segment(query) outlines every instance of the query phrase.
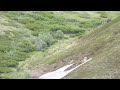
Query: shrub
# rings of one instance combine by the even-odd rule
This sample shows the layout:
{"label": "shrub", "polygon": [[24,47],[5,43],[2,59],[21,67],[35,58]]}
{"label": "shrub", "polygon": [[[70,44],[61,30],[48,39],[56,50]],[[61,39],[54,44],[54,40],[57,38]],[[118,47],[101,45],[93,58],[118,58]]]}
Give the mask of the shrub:
{"label": "shrub", "polygon": [[99,26],[103,23],[101,22],[98,22],[94,23],[94,26]]}
{"label": "shrub", "polygon": [[0,73],[5,73],[12,72],[10,71],[12,70],[7,67],[0,67]]}
{"label": "shrub", "polygon": [[46,33],[44,34],[39,34],[38,38],[42,40],[46,43],[48,47],[54,44],[55,42],[54,38],[53,37],[50,33]]}
{"label": "shrub", "polygon": [[65,34],[74,34],[79,33],[80,29],[81,28],[74,24],[68,24],[66,25],[65,25],[63,29],[58,29],[61,30],[63,30],[61,31]]}
{"label": "shrub", "polygon": [[[9,58],[6,60],[11,59],[11,60],[15,60],[15,61],[22,61],[25,60],[26,58],[28,58],[28,54],[24,52],[20,52],[20,51],[11,51],[11,52],[8,52],[8,54],[7,55]],[[11,53],[11,52],[13,52]]]}
{"label": "shrub", "polygon": [[28,28],[33,31],[38,31],[40,28],[40,24],[37,22],[33,22],[35,23],[28,23],[26,24],[26,28]]}
{"label": "shrub", "polygon": [[18,64],[18,62],[14,60],[11,60],[7,61],[8,63],[7,67],[16,67]]}
{"label": "shrub", "polygon": [[108,23],[113,20],[110,19],[112,18],[109,18],[105,21]]}
{"label": "shrub", "polygon": [[39,35],[39,31],[32,31],[32,35],[34,36],[38,36]]}
{"label": "shrub", "polygon": [[18,64],[19,63],[15,60],[11,60],[13,59],[9,58],[5,60],[3,60],[0,62],[0,66],[7,67],[16,67]]}
{"label": "shrub", "polygon": [[40,39],[37,39],[35,42],[36,50],[39,51],[43,51],[46,47],[47,49],[47,45],[46,42]]}
{"label": "shrub", "polygon": [[54,32],[54,31],[61,30],[65,29],[65,26],[60,25],[56,24],[51,25],[49,26],[50,30]]}
{"label": "shrub", "polygon": [[103,12],[98,12],[101,14],[100,17],[105,18],[107,18],[108,14],[107,16],[107,13],[102,11]]}
{"label": "shrub", "polygon": [[0,52],[0,61],[3,60],[4,56],[6,53]]}
{"label": "shrub", "polygon": [[54,38],[58,39],[62,39],[64,37],[64,33],[60,30],[58,30],[53,33]]}
{"label": "shrub", "polygon": [[31,52],[35,50],[35,46],[30,42],[32,41],[24,40],[21,42],[20,42],[19,46],[19,50],[27,53]]}
{"label": "shrub", "polygon": [[0,52],[5,52],[3,53],[10,51],[11,47],[10,49],[10,46],[4,45],[0,45]]}
{"label": "shrub", "polygon": [[79,22],[77,20],[73,19],[68,19],[65,21],[73,23],[75,22]]}
{"label": "shrub", "polygon": [[37,36],[35,40],[34,38],[34,42],[36,49],[36,50],[40,51],[44,51],[47,47],[49,47],[55,43],[56,41],[53,36],[49,33],[40,33],[38,36],[38,38]]}

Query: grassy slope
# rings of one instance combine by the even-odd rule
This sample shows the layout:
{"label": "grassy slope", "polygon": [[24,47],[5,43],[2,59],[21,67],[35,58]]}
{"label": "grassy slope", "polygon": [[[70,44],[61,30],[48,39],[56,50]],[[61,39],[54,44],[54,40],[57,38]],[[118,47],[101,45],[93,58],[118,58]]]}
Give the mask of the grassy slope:
{"label": "grassy slope", "polygon": [[93,56],[90,56],[94,59],[93,60],[85,64],[77,69],[67,76],[64,78],[73,78],[77,79],[82,78],[116,78],[114,79],[120,78],[120,28],[120,17],[119,17],[110,23],[100,28],[84,37],[80,39],[80,42],[83,42],[83,44],[79,46],[79,52],[83,52],[87,54],[93,54]]}
{"label": "grassy slope", "polygon": [[[0,27],[1,33],[0,32],[2,39],[1,37],[1,41],[5,41],[1,43],[2,46],[2,44],[6,46],[10,44],[11,47],[14,52],[8,52],[4,55],[11,55],[16,54],[16,50],[15,52],[12,48],[16,46],[17,49],[17,44],[22,41],[27,39],[28,40],[33,39],[35,34],[35,37],[38,33],[44,30],[47,30],[44,32],[47,32],[51,30],[56,28],[56,22],[53,22],[58,20],[57,25],[58,25],[57,28],[60,27],[59,29],[63,30],[63,32],[67,30],[78,30],[79,31],[78,27],[81,21],[83,22],[88,21],[94,21],[98,20],[97,23],[101,19],[103,19],[104,22],[104,18],[102,18],[98,17],[101,16],[97,13],[95,12],[74,12],[76,13],[66,11],[61,13],[54,12],[54,14],[49,14],[49,11],[46,15],[43,11],[42,16],[42,17],[38,15],[38,13],[41,15],[39,12],[35,13],[31,12],[23,12],[25,14],[20,14],[21,12],[10,12],[6,13],[0,12],[0,17],[1,23]],[[9,69],[12,69],[12,72],[8,73],[1,74],[1,77],[4,78],[25,78],[29,77],[29,74],[32,68],[33,68],[36,66],[40,66],[44,65],[57,63],[68,56],[70,56],[73,54],[77,54],[75,53],[80,51],[79,50],[78,48],[74,48],[70,49],[69,48],[74,46],[73,43],[78,43],[77,39],[75,38],[72,39],[64,40],[57,43],[44,52],[32,52],[28,54],[30,55],[31,53],[31,57],[24,61],[19,63],[19,64],[16,68],[16,69],[13,67],[9,67]],[[82,28],[91,29],[92,29],[91,24],[92,23],[82,24]],[[37,20],[37,23],[35,23],[36,21],[36,19],[34,19],[30,16],[28,15],[32,15],[38,18],[39,17],[40,17],[46,20],[46,23],[45,21]],[[114,17],[114,19],[117,15],[118,14],[113,14],[113,11],[109,16],[110,17]],[[62,25],[61,23],[61,19],[62,21],[64,17],[64,21],[68,20],[67,21],[67,24],[66,22],[62,22]],[[55,16],[55,20],[49,19],[53,16]],[[20,59],[26,59],[26,57],[20,57]],[[11,32],[12,33],[9,33],[9,28]],[[84,16],[87,14],[88,17]],[[41,24],[41,28],[39,27]],[[8,31],[8,32],[4,32],[4,31]],[[63,48],[65,49],[67,50],[63,50]],[[2,53],[0,53],[1,55],[2,57]],[[28,20],[29,18],[30,20],[30,21]],[[79,29],[81,27],[80,25]],[[68,28],[65,28],[66,26]],[[24,54],[23,56],[26,54],[22,53]],[[29,30],[32,29],[34,30]],[[65,27],[63,27],[64,25]],[[70,31],[66,31],[68,32]],[[36,16],[37,15],[39,16]],[[110,16],[111,15],[113,16]],[[86,27],[83,27],[84,26]],[[7,38],[4,38],[5,37]],[[13,41],[15,42],[12,42]],[[54,54],[51,54],[52,53]]]}
{"label": "grassy slope", "polygon": [[[67,44],[63,43],[59,43],[59,45],[54,45],[56,46],[54,48],[54,46],[50,49],[46,52],[48,52],[52,54],[45,53],[46,56],[43,55],[42,59],[40,56],[42,54],[38,53],[35,53],[31,59],[32,62],[33,63],[28,65],[29,68],[29,65],[32,65],[34,62],[37,67],[38,64],[38,67],[36,68],[44,66],[49,64],[50,65],[57,63],[60,63],[60,61],[66,58],[67,56],[67,58],[70,57],[74,60],[75,55],[78,56],[77,52],[78,53],[85,53],[83,54],[79,54],[82,55],[78,57],[82,57],[90,55],[96,52],[93,52],[102,47],[102,45],[101,47],[102,43],[104,44],[105,42],[100,41],[102,40],[101,38],[98,42],[94,43],[95,45],[92,44],[91,47],[90,51],[88,48],[91,41],[91,39],[89,42],[89,38],[88,36],[92,35],[90,34],[86,36],[85,35],[84,39],[82,38],[79,40],[76,38],[72,40],[68,41],[71,42],[76,43],[78,44],[74,46],[73,47],[71,43],[65,43]],[[64,48],[64,49],[69,45],[71,45],[72,48],[69,48],[67,49],[57,53],[55,52],[56,53],[52,53],[54,49],[56,47],[58,48],[60,45],[60,47],[63,46]],[[96,33],[94,32],[95,35],[97,33],[100,31],[96,30]],[[107,28],[109,25],[109,23],[107,26],[103,26]],[[109,36],[109,34],[107,35],[107,34],[105,35],[106,37]],[[59,49],[57,49],[55,50],[59,51]],[[37,61],[33,61],[33,59],[35,60]],[[113,23],[112,21],[111,25]],[[92,37],[93,41],[94,41],[94,40]],[[71,56],[74,55],[74,57]],[[108,32],[107,30],[106,32]],[[77,72],[76,74],[78,74]],[[104,34],[104,31],[103,32]],[[71,77],[72,79],[72,76]]]}

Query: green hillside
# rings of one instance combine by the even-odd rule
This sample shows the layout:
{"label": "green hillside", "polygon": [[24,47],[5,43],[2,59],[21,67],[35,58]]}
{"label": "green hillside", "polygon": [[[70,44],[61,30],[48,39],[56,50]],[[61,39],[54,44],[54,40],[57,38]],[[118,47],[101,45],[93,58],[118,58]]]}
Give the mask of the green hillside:
{"label": "green hillside", "polygon": [[70,78],[81,79],[79,78],[85,79],[83,78],[90,79],[108,79],[106,78],[113,79],[119,79],[120,77],[120,28],[119,30],[120,24],[120,17],[119,17],[117,18],[111,22],[102,27],[97,29],[84,37],[80,39],[80,42],[82,42],[82,45],[79,46],[79,52],[83,53],[87,55],[91,55],[88,57],[92,57],[94,59],[89,62],[85,64],[81,67],[80,67],[64,78]]}
{"label": "green hillside", "polygon": [[[81,58],[87,55],[91,55],[94,59],[86,65],[90,65],[86,68],[85,64],[82,68],[78,69],[66,77],[64,78],[95,78],[105,76],[104,74],[106,73],[111,75],[111,76],[115,76],[117,72],[117,69],[119,70],[118,65],[114,65],[114,64],[118,64],[119,54],[119,18],[115,19],[115,18],[119,16],[119,12],[105,11],[38,11],[1,11],[0,14],[0,78],[26,78],[37,77],[37,74],[33,73],[35,72],[39,73],[39,70],[43,71],[42,70],[42,69],[47,67],[52,70],[54,66],[58,64],[62,61],[66,63],[69,61],[69,57],[73,58],[78,56],[81,55],[80,59]],[[99,73],[97,70],[100,70],[100,66],[102,65],[104,69],[109,71],[103,73],[102,69]],[[90,72],[90,74],[88,73],[90,69],[95,69]],[[109,62],[109,59],[111,60],[115,59],[112,63],[112,61]],[[98,72],[98,77],[95,72]],[[94,68],[95,65],[98,68]],[[116,71],[115,73],[113,73],[115,69]],[[87,73],[88,76],[84,75]],[[81,53],[78,55],[76,54]],[[57,66],[60,67],[60,65]],[[101,65],[98,64],[100,63]],[[111,66],[108,65],[110,64]]]}

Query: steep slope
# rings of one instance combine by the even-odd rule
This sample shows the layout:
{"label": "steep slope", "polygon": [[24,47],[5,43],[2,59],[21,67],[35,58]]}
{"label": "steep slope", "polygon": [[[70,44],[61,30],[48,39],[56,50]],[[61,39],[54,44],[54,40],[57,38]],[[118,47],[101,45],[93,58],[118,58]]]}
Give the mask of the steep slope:
{"label": "steep slope", "polygon": [[[69,64],[71,61],[77,64],[81,61],[84,57],[93,58],[92,61],[89,62],[80,67],[73,72],[64,78],[101,78],[120,78],[119,75],[119,63],[120,55],[119,51],[120,47],[120,39],[119,41],[120,36],[120,32],[119,28],[120,24],[120,17],[117,18],[111,22],[93,31],[88,33],[78,40],[79,39],[74,40],[74,43],[78,43],[73,46],[60,52],[44,58],[44,62],[45,63],[41,62],[41,67],[38,67],[38,71],[37,72],[42,74],[37,74],[39,75],[52,71],[56,70],[65,65]],[[44,65],[44,63],[49,64],[48,66]],[[93,64],[90,63],[94,62],[93,63]]]}
{"label": "steep slope", "polygon": [[[81,67],[80,67],[64,78],[72,78],[76,79],[87,78],[91,79],[100,78],[110,78],[115,79],[120,78],[120,17],[118,17],[118,18],[102,27],[99,28],[93,32],[92,32],[79,40],[81,43],[76,49],[79,49],[79,52],[82,53],[86,54],[87,55],[85,56],[90,55],[89,57],[91,57],[94,59],[89,62],[85,64]],[[73,59],[74,61],[74,58]]]}

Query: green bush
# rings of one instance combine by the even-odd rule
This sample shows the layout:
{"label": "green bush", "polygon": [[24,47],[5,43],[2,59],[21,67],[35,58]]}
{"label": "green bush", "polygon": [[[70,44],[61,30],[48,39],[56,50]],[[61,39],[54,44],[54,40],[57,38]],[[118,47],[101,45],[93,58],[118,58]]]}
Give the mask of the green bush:
{"label": "green bush", "polygon": [[42,11],[38,12],[34,12],[38,15],[42,15],[40,16],[49,17],[47,18],[52,19],[54,17],[54,13],[52,12],[47,12]]}
{"label": "green bush", "polygon": [[7,73],[13,71],[7,67],[0,67],[0,73]]}
{"label": "green bush", "polygon": [[30,52],[35,51],[35,46],[30,42],[32,41],[24,40],[21,42],[20,42],[19,46],[19,50],[23,52],[29,53]]}
{"label": "green bush", "polygon": [[46,33],[44,34],[39,34],[38,38],[42,40],[46,43],[48,47],[54,44],[55,42],[54,38],[53,37],[50,33]]}
{"label": "green bush", "polygon": [[31,34],[34,36],[38,36],[39,35],[39,31],[33,31]]}
{"label": "green bush", "polygon": [[56,42],[56,38],[55,40],[54,37],[49,33],[40,33],[38,36],[38,38],[37,36],[35,40],[34,38],[34,44],[36,48],[36,50],[41,51],[45,51],[43,50],[47,49],[47,47],[49,47],[55,43]]}
{"label": "green bush", "polygon": [[26,24],[26,28],[27,28],[33,31],[36,31],[40,29],[40,24],[35,22],[36,23],[28,23]]}
{"label": "green bush", "polygon": [[103,11],[101,12],[102,11],[98,12],[102,15],[99,16],[102,18],[107,18],[108,16],[106,12]]}
{"label": "green bush", "polygon": [[6,67],[16,67],[18,64],[18,62],[14,60],[8,60],[10,61],[6,61],[8,62],[8,66]]}
{"label": "green bush", "polygon": [[53,32],[58,30],[62,30],[66,29],[65,26],[60,25],[56,24],[51,24],[53,25],[49,25],[50,31],[54,31]]}
{"label": "green bush", "polygon": [[7,45],[0,45],[0,52],[5,52],[3,53],[10,51],[11,47]]}
{"label": "green bush", "polygon": [[54,38],[59,39],[65,38],[64,37],[64,33],[60,30],[58,30],[54,32],[53,33]]}
{"label": "green bush", "polygon": [[103,23],[101,22],[96,22],[95,21],[94,26],[99,26]]}
{"label": "green bush", "polygon": [[7,58],[0,61],[0,66],[9,67],[15,67],[19,64],[18,63],[16,60],[12,60],[11,57],[7,57],[6,55]]}
{"label": "green bush", "polygon": [[0,61],[3,60],[4,56],[6,53],[0,52]]}
{"label": "green bush", "polygon": [[24,61],[27,57],[28,59],[28,54],[24,52],[16,51],[12,51],[12,53],[8,52],[9,53],[5,55],[7,55],[7,57],[9,57],[7,60],[9,59],[14,60],[18,62],[19,61]]}
{"label": "green bush", "polygon": [[105,21],[108,23],[113,20],[110,18],[109,18]]}
{"label": "green bush", "polygon": [[46,42],[40,39],[37,39],[35,42],[36,50],[38,51],[42,51],[47,48],[47,46]]}

